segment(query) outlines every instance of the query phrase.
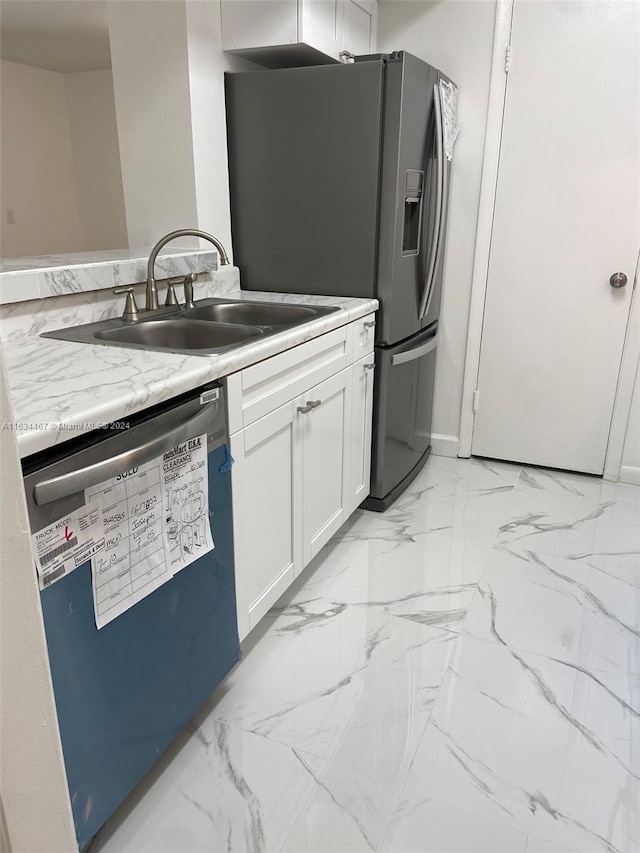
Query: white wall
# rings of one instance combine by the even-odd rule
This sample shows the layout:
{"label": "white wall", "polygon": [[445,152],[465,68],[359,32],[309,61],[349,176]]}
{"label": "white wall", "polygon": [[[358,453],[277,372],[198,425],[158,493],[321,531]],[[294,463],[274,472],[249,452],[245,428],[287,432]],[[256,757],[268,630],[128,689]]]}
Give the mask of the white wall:
{"label": "white wall", "polygon": [[225,103],[224,96],[224,71],[254,70],[260,67],[222,51],[220,2],[205,3],[191,0],[187,4],[188,59],[189,64],[194,166],[195,170],[197,215],[199,226],[219,238],[232,256]]}
{"label": "white wall", "polygon": [[634,390],[622,457],[622,464],[620,477],[624,482],[633,483],[640,486],[640,362],[636,369]]}
{"label": "white wall", "polygon": [[[8,257],[128,247],[111,70],[105,70],[65,74],[3,60],[1,100],[2,257]],[[6,208],[15,210],[16,225],[9,225],[6,220]]]}
{"label": "white wall", "polygon": [[[3,257],[79,251],[83,247],[67,113],[64,74],[2,60],[0,94],[2,139],[1,152],[2,216],[0,229],[1,245],[0,253]],[[14,209],[16,224],[10,226],[6,221],[6,209]]]}
{"label": "white wall", "polygon": [[[198,227],[214,234],[230,249],[230,220],[223,77],[224,71],[256,67],[222,52],[220,34],[220,4],[214,0],[129,0],[125,3],[112,0],[108,3],[113,75],[129,241],[131,246],[151,245],[166,232],[179,228]],[[194,241],[188,238],[183,242],[193,245]]]}
{"label": "white wall", "polygon": [[110,69],[63,74],[65,81],[73,163],[82,236],[82,246],[84,251],[129,247],[128,242],[115,109],[112,74]]}
{"label": "white wall", "polygon": [[108,13],[115,100],[129,243],[131,247],[152,245],[164,233],[182,227],[196,226],[197,220],[187,53],[186,14],[184,0],[128,0],[124,2],[112,0],[108,4]]}
{"label": "white wall", "polygon": [[458,117],[461,132],[454,150],[448,231],[434,407],[433,446],[435,454],[456,455],[459,427],[472,272],[491,66],[495,11],[495,0],[387,0],[379,3],[378,26],[378,50],[385,52],[404,49],[436,66],[452,78],[459,86]]}
{"label": "white wall", "polygon": [[[40,597],[28,534],[29,529],[15,432],[3,428],[0,432],[0,503],[2,507],[0,547],[1,564],[0,665],[2,675],[0,715],[0,783],[6,833],[12,853],[73,853],[76,845],[56,716],[40,603]],[[0,420],[4,424],[13,420],[7,389],[5,372],[0,349]]]}

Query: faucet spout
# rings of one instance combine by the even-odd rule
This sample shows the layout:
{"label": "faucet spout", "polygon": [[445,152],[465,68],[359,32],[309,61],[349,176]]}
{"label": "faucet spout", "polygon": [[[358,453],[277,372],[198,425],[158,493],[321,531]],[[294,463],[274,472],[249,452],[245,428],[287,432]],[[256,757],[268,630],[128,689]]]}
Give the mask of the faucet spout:
{"label": "faucet spout", "polygon": [[162,248],[171,241],[180,237],[189,236],[196,236],[208,241],[216,248],[219,254],[221,265],[229,265],[229,260],[226,251],[220,241],[215,237],[203,231],[195,229],[181,229],[169,233],[160,239],[154,246],[151,251],[148,262],[147,267],[146,302],[146,310],[154,310],[158,308],[158,295],[154,273],[156,260],[159,253]]}

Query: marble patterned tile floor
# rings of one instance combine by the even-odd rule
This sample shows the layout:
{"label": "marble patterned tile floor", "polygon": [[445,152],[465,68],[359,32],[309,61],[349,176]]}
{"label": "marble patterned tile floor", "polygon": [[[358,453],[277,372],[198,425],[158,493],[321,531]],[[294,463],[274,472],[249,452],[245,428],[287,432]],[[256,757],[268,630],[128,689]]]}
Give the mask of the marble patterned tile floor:
{"label": "marble patterned tile floor", "polygon": [[640,853],[640,489],[582,476],[484,461],[432,458],[406,494],[385,515],[357,512],[267,616],[245,650],[245,658],[91,845],[91,853],[280,853]]}

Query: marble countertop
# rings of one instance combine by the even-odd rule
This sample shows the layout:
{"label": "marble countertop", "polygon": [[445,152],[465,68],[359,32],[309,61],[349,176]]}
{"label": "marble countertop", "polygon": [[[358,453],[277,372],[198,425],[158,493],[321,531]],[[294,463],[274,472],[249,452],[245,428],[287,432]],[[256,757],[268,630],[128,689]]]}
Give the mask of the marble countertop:
{"label": "marble countertop", "polygon": [[[136,248],[54,255],[46,255],[0,260],[0,304],[5,304],[57,296],[75,292],[85,292],[124,286],[147,280],[147,262],[152,247]],[[160,253],[156,261],[156,278],[161,279],[195,272],[200,273],[218,269],[218,256],[216,251],[210,247],[204,250],[167,245]]]}
{"label": "marble countertop", "polygon": [[103,423],[109,423],[239,370],[353,321],[377,309],[378,301],[371,299],[249,292],[239,290],[224,294],[225,298],[338,306],[340,310],[299,326],[245,345],[224,354],[205,356],[186,355],[59,341],[33,334],[3,341],[3,350],[15,422],[9,427],[16,429],[21,458],[62,443]]}

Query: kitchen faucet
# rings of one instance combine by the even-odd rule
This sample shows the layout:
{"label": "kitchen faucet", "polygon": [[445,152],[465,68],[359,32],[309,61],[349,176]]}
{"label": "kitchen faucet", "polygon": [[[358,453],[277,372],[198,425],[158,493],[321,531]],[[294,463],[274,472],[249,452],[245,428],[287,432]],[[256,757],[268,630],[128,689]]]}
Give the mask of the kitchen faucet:
{"label": "kitchen faucet", "polygon": [[169,233],[160,239],[153,247],[150,254],[147,267],[146,298],[145,310],[154,310],[159,307],[156,283],[154,276],[155,263],[160,250],[168,243],[177,238],[185,236],[197,236],[212,243],[219,253],[221,265],[229,265],[229,260],[227,254],[223,246],[217,238],[203,231],[195,229],[181,229]]}

